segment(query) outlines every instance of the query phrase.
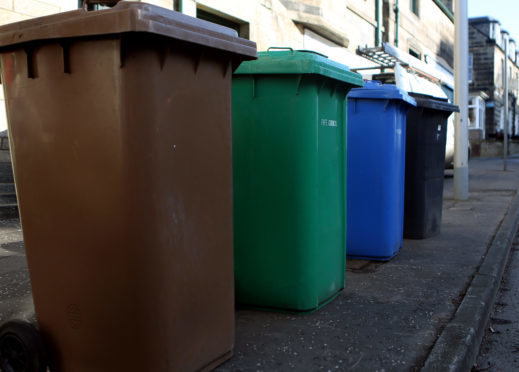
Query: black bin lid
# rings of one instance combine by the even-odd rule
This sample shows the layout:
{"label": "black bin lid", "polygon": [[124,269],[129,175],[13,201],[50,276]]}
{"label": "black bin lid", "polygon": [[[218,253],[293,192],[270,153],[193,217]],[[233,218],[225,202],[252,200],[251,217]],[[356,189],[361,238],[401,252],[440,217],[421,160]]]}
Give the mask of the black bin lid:
{"label": "black bin lid", "polygon": [[409,95],[413,97],[416,101],[417,107],[427,108],[440,111],[455,112],[460,112],[459,106],[449,103],[447,99],[435,97],[428,95],[410,92]]}

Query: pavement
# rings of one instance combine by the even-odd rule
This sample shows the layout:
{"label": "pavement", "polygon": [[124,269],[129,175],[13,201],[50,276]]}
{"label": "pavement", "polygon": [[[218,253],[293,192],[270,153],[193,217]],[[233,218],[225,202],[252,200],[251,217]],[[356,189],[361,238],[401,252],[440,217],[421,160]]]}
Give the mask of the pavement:
{"label": "pavement", "polygon": [[[509,161],[509,171],[503,172],[501,159],[471,159],[470,164],[470,196],[468,201],[453,201],[452,170],[446,173],[441,234],[425,240],[405,240],[402,249],[394,259],[385,263],[369,261],[347,260],[346,289],[331,303],[311,315],[298,315],[238,309],[236,313],[236,342],[233,358],[216,369],[220,372],[253,371],[431,371],[469,371],[475,361],[519,221],[519,157],[512,157]],[[22,238],[19,222],[15,220],[0,222],[0,322],[13,318],[32,319],[33,312]]]}
{"label": "pavement", "polygon": [[476,356],[488,316],[489,307],[493,301],[507,257],[511,240],[515,233],[519,211],[516,193],[519,186],[519,158],[509,160],[509,171],[502,172],[502,161],[494,159],[473,159],[470,163],[470,188],[469,201],[453,201],[452,176],[445,178],[442,228],[440,235],[424,240],[406,240],[399,254],[391,262],[384,263],[352,260],[347,262],[346,288],[334,301],[314,314],[301,316],[243,310],[237,310],[237,331],[234,358],[220,367],[217,371],[320,371],[414,371],[422,369],[426,371],[469,371]]}

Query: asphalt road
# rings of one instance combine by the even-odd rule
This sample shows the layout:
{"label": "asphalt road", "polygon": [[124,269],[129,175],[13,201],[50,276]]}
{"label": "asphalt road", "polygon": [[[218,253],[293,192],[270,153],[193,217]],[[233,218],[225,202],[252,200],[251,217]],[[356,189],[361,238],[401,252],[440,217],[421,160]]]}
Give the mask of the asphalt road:
{"label": "asphalt road", "polygon": [[481,344],[479,353],[476,364],[473,369],[473,372],[486,371],[492,372],[507,371],[519,371],[519,233],[515,238],[511,251],[507,268],[502,280],[499,292],[498,292],[494,306],[484,338]]}

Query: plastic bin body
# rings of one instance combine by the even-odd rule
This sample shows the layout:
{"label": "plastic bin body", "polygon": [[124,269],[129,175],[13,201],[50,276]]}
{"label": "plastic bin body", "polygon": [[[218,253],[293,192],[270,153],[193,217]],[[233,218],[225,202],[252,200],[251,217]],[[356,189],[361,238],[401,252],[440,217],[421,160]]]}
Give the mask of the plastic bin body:
{"label": "plastic bin body", "polygon": [[[255,54],[253,43],[243,42],[223,28],[213,29],[215,38],[234,40],[237,51],[214,49],[155,33],[161,26],[166,34],[171,26],[155,22],[154,15],[171,18],[172,12],[148,5],[121,3],[112,9],[87,15],[81,10],[0,28],[2,76],[7,105],[12,156],[21,218],[38,326],[52,354],[53,371],[181,371],[208,370],[230,357],[234,341],[233,244],[231,144],[231,93],[232,59],[249,58]],[[27,31],[22,35],[40,34],[42,39],[26,44],[4,45],[11,38],[10,27]],[[205,26],[188,17],[175,14],[176,27],[185,22],[203,36]],[[77,29],[67,33],[66,19],[76,18]],[[105,34],[76,37],[78,29]],[[72,37],[54,40],[52,31]],[[130,33],[118,33],[131,20]]]}
{"label": "plastic bin body", "polygon": [[406,112],[414,100],[394,85],[384,85],[368,82],[363,89],[353,89],[348,97],[348,135],[347,210],[347,245],[346,250],[348,258],[379,260],[389,260],[398,252],[402,245],[403,239],[404,183],[406,124]]}
{"label": "plastic bin body", "polygon": [[453,111],[459,111],[458,107],[442,100],[431,97],[412,94],[417,103],[417,107],[411,108],[407,114],[406,153],[404,217],[404,238],[420,239],[430,237],[439,233],[441,225],[445,160],[445,152],[447,125],[447,120]]}
{"label": "plastic bin body", "polygon": [[235,270],[236,302],[243,306],[295,312],[313,311],[331,300],[344,286],[345,264],[345,188],[346,94],[352,86],[362,85],[361,76],[350,72],[344,67],[316,54],[304,52],[278,52],[258,53],[258,61],[242,64],[233,77],[233,131],[235,242]]}

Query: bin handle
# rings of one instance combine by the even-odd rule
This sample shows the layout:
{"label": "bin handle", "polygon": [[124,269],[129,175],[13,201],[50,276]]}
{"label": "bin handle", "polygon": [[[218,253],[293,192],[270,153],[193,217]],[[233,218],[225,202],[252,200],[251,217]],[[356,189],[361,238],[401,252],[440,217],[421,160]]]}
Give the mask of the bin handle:
{"label": "bin handle", "polygon": [[289,47],[270,47],[267,49],[267,53],[271,51],[271,49],[280,50],[290,50],[293,55],[294,53],[294,52],[293,48]]}
{"label": "bin handle", "polygon": [[319,52],[311,50],[297,50],[300,52],[309,53],[321,56],[325,58],[329,58],[328,56]]}

